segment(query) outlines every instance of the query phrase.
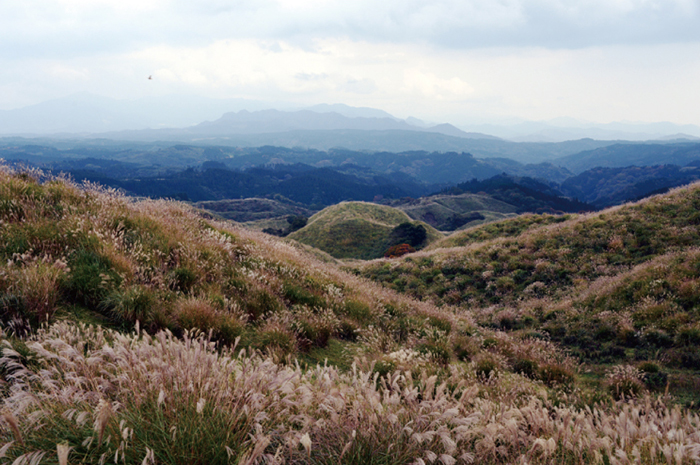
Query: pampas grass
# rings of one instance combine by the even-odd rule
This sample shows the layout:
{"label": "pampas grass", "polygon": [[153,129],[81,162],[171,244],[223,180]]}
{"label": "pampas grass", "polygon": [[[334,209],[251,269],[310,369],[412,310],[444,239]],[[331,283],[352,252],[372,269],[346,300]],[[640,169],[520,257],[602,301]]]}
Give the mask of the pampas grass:
{"label": "pampas grass", "polygon": [[356,368],[345,374],[330,366],[305,370],[293,365],[282,366],[265,357],[229,351],[217,352],[207,337],[187,335],[180,340],[165,331],[152,336],[142,332],[126,335],[89,327],[59,323],[36,334],[29,344],[39,365],[34,370],[20,363],[17,354],[6,350],[0,362],[1,368],[12,374],[2,435],[6,457],[11,461],[20,459],[28,463],[49,450],[69,451],[73,461],[94,464],[117,457],[118,462],[137,463],[146,460],[156,463],[499,463],[651,463],[666,462],[690,464],[700,460],[700,419],[696,414],[648,397],[584,409],[552,405],[542,387],[514,374],[500,373],[494,386],[453,367],[447,376],[413,374],[409,371],[395,371],[383,377]]}

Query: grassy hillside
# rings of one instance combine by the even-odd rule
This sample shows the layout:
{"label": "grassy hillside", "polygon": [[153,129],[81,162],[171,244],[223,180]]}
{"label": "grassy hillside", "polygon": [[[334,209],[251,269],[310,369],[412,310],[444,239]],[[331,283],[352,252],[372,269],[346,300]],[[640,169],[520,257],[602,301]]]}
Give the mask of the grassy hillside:
{"label": "grassy hillside", "polygon": [[572,215],[554,215],[544,214],[540,215],[530,214],[524,214],[511,218],[507,218],[500,221],[493,221],[477,227],[466,228],[462,231],[456,232],[439,241],[433,243],[425,250],[430,250],[442,248],[461,247],[474,243],[481,242],[500,237],[514,237],[533,227],[562,222],[572,218]]}
{"label": "grassy hillside", "polygon": [[288,215],[300,216],[311,216],[313,211],[309,210],[307,206],[289,201],[282,198],[278,199],[254,198],[248,198],[246,199],[231,199],[215,201],[207,201],[194,203],[196,207],[211,211],[216,213],[223,218],[239,222],[250,222],[277,219],[285,220]]}
{"label": "grassy hillside", "polygon": [[414,220],[422,221],[439,230],[448,231],[483,223],[494,214],[501,215],[515,214],[517,208],[486,195],[472,194],[462,194],[460,195],[435,195],[416,199],[391,201],[389,205],[403,211]]}
{"label": "grassy hillside", "polygon": [[690,464],[700,459],[700,418],[693,412],[674,405],[669,397],[645,398],[646,387],[632,366],[615,365],[593,386],[575,359],[540,337],[478,325],[469,310],[417,301],[337,269],[278,239],[205,217],[184,204],[164,201],[134,201],[112,191],[50,179],[42,183],[38,173],[14,173],[0,169],[0,389],[4,400],[0,417],[0,463],[30,464],[81,463],[246,464],[569,463],[666,462]]}
{"label": "grassy hillside", "polygon": [[[391,207],[361,202],[344,202],[325,209],[312,216],[305,227],[287,236],[302,243],[310,245],[324,251],[337,258],[347,258],[370,259],[383,256],[384,252],[391,246],[391,234],[393,229],[402,223],[411,222],[411,218],[400,210]],[[428,225],[424,225],[427,232],[426,244],[432,242],[442,237],[440,233]]]}
{"label": "grassy hillside", "polygon": [[429,250],[391,261],[375,261],[359,267],[361,275],[383,283],[388,287],[439,305],[457,305],[475,311],[478,324],[545,337],[561,343],[584,361],[594,364],[629,363],[660,373],[658,381],[694,401],[700,401],[700,355],[698,351],[700,320],[700,287],[697,282],[700,270],[697,249],[700,244],[700,183],[662,196],[593,214],[569,216],[527,216],[470,229],[437,243]]}

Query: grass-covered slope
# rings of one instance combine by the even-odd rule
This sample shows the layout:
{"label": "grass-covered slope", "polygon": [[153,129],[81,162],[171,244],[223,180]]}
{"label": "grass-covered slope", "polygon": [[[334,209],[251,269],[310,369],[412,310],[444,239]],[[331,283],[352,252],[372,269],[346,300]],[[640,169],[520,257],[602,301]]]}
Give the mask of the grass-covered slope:
{"label": "grass-covered slope", "polygon": [[461,247],[475,243],[482,242],[500,237],[514,237],[533,227],[562,222],[573,217],[570,215],[554,215],[544,214],[540,215],[530,214],[525,214],[512,218],[505,219],[501,221],[495,221],[476,227],[466,228],[465,230],[456,232],[439,241],[433,243],[425,249],[430,250],[442,248]]}
{"label": "grass-covered slope", "polygon": [[[589,282],[604,276],[612,276],[653,258],[675,250],[700,246],[700,184],[663,196],[658,196],[636,204],[618,207],[593,214],[565,216],[525,216],[460,232],[446,239],[444,245],[448,247],[418,253],[394,262],[380,261],[359,265],[366,276],[389,283],[400,290],[415,287],[414,295],[441,303],[490,305],[517,302],[527,289],[542,288],[538,293],[555,296],[567,293],[582,280]],[[456,248],[451,244],[464,245]]]}
{"label": "grass-covered slope", "polygon": [[439,230],[448,231],[459,229],[471,225],[477,225],[487,221],[493,221],[494,217],[500,219],[516,213],[517,208],[514,206],[485,195],[473,194],[462,194],[458,195],[436,195],[415,199],[391,201],[390,205],[407,213],[411,218],[428,224]]}
{"label": "grass-covered slope", "polygon": [[[418,224],[402,211],[391,207],[361,202],[344,202],[325,209],[312,216],[305,227],[287,236],[302,243],[310,245],[324,251],[337,258],[347,258],[370,259],[383,256],[384,252],[392,245],[392,230],[402,223],[408,222]],[[428,225],[422,224],[428,234],[424,245],[442,237],[438,231]]]}
{"label": "grass-covered slope", "polygon": [[[437,304],[457,305],[474,310],[479,324],[519,332],[529,332],[561,343],[585,361],[593,363],[652,363],[645,368],[664,372],[657,381],[665,386],[666,382],[698,400],[697,387],[700,383],[700,285],[700,261],[697,250],[700,245],[700,185],[696,184],[667,194],[594,214],[565,217],[545,216],[527,216],[470,229],[435,244],[436,248],[391,261],[378,261],[359,266],[361,274],[389,287]],[[667,380],[666,374],[679,370]]]}
{"label": "grass-covered slope", "polygon": [[[40,184],[33,173],[17,174],[0,169],[0,394],[0,464],[136,463],[157,464],[251,464],[565,463],[576,464],[624,462],[693,464],[700,460],[700,417],[671,403],[670,399],[643,397],[646,388],[633,367],[616,365],[594,389],[583,382],[576,361],[549,341],[477,325],[468,310],[416,301],[318,261],[280,239],[209,219],[183,204],[163,201],[133,201],[116,193],[92,187],[83,188],[55,179]],[[631,395],[638,400],[613,401]]]}
{"label": "grass-covered slope", "polygon": [[281,198],[277,199],[255,198],[249,198],[245,199],[231,199],[215,201],[209,201],[199,202],[195,204],[196,207],[214,212],[223,218],[239,222],[250,222],[263,220],[280,219],[284,220],[288,216],[309,216],[313,213],[304,205],[292,202]]}
{"label": "grass-covered slope", "polygon": [[[184,204],[166,201],[133,201],[112,191],[94,188],[82,189],[61,180],[50,180],[42,184],[29,174],[13,174],[3,170],[0,175],[0,317],[6,329],[21,336],[42,323],[60,318],[98,322],[117,329],[132,329],[136,321],[149,332],[166,329],[177,335],[195,328],[211,333],[214,340],[228,345],[240,337],[239,346],[259,349],[284,357],[326,348],[334,338],[355,342],[361,330],[378,323],[385,308],[357,281],[292,246],[267,235],[209,219]],[[402,296],[382,300],[392,308],[401,307]],[[410,325],[422,325],[420,318]]]}

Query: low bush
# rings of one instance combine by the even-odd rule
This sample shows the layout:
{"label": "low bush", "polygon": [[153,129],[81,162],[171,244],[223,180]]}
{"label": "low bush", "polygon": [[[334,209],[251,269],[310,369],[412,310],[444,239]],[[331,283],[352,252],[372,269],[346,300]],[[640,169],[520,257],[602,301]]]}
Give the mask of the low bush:
{"label": "low bush", "polygon": [[100,302],[100,308],[106,313],[112,315],[113,318],[120,323],[126,323],[129,328],[138,320],[144,328],[150,326],[154,323],[154,315],[157,310],[158,299],[153,290],[141,285],[133,285],[125,288],[115,289]]}
{"label": "low bush", "polygon": [[97,309],[104,298],[113,290],[122,284],[122,277],[118,274],[110,260],[104,256],[89,250],[81,249],[75,251],[69,256],[68,263],[70,271],[67,277],[62,283],[62,289],[67,294],[67,298],[80,303],[88,308]]}
{"label": "low bush", "polygon": [[190,269],[185,267],[179,267],[172,270],[168,275],[169,286],[172,290],[186,293],[190,293],[197,283],[199,279],[196,273]]}
{"label": "low bush", "polygon": [[572,370],[559,364],[548,363],[541,366],[538,371],[538,378],[543,381],[546,385],[551,387],[553,386],[560,385],[567,386],[572,384],[575,380],[575,375]]}
{"label": "low bush", "polygon": [[639,396],[644,390],[644,385],[641,380],[643,374],[636,368],[629,365],[616,365],[611,368],[606,375],[606,383],[610,392],[616,400],[634,398]]}

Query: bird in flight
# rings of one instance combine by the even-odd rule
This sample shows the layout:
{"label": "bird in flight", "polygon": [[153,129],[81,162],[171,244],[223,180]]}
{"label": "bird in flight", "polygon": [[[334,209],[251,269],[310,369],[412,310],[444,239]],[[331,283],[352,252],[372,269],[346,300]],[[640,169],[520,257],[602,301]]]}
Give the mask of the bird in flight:
{"label": "bird in flight", "polygon": [[152,76],[150,74],[148,78],[150,80],[152,80]]}

